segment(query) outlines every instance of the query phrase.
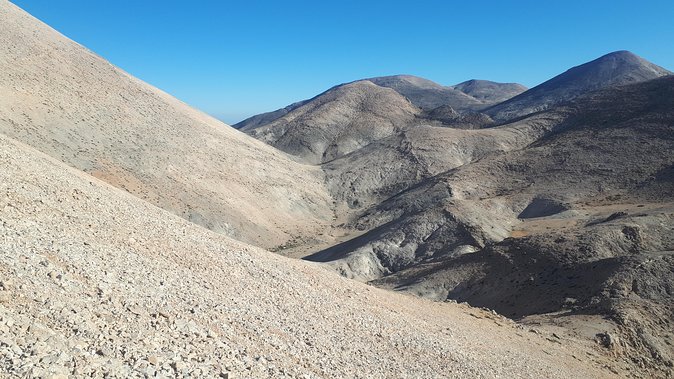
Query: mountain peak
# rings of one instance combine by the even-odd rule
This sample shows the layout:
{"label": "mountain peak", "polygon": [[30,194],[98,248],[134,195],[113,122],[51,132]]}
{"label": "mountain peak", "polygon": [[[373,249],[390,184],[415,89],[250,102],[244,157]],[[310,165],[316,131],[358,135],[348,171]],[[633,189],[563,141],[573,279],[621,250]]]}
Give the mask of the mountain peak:
{"label": "mountain peak", "polygon": [[591,65],[614,64],[620,65],[641,66],[651,68],[657,68],[657,71],[661,71],[668,72],[668,71],[629,51],[625,50],[619,50],[604,55],[583,65],[578,66],[576,67],[581,67],[585,65]]}
{"label": "mountain peak", "polygon": [[673,74],[671,72],[644,59],[629,51],[622,50],[610,53],[588,62],[574,67],[555,77],[523,93],[487,110],[488,114],[497,120],[504,121],[546,109],[553,105],[576,97],[585,93],[604,88],[646,81]]}
{"label": "mountain peak", "polygon": [[524,91],[526,88],[518,84],[508,83],[499,83],[483,80],[474,79],[454,86],[444,86],[427,79],[410,75],[396,75],[371,78],[367,80],[380,86],[391,88],[409,99],[412,103],[421,108],[428,111],[444,105],[449,105],[457,111],[462,112],[479,110],[493,104],[499,103]]}
{"label": "mountain peak", "polygon": [[641,58],[632,52],[627,50],[619,50],[617,51],[611,52],[606,54],[598,59],[600,59],[608,57],[619,57],[632,58],[636,58],[641,59]]}
{"label": "mountain peak", "polygon": [[567,79],[561,76],[580,75],[586,76],[595,75],[594,81],[598,84],[603,80],[616,81],[621,82],[621,76],[629,75],[626,82],[617,84],[626,84],[630,82],[634,82],[652,79],[657,77],[671,74],[671,72],[650,62],[643,58],[629,51],[622,50],[609,53],[589,62],[572,68],[551,80],[558,80],[558,78]]}

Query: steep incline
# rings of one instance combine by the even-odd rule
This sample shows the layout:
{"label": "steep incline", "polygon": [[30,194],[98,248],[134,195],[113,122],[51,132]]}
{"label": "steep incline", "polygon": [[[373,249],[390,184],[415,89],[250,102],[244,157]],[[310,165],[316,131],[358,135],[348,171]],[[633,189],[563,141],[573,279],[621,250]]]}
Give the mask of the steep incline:
{"label": "steep incline", "polygon": [[571,69],[509,100],[485,110],[492,118],[498,121],[505,121],[546,109],[554,105],[598,89],[645,81],[672,74],[672,73],[627,51],[617,51]]}
{"label": "steep incline", "polygon": [[589,357],[590,351],[574,342],[563,347],[531,333],[522,333],[509,321],[467,306],[432,303],[380,290],[344,279],[308,263],[279,257],[203,229],[0,135],[0,235],[0,331],[0,373],[24,377],[51,377],[56,374],[89,377],[181,376],[214,377],[228,372],[235,377],[401,377],[510,377],[535,378],[602,377],[600,357],[596,366],[572,357]]}
{"label": "steep incline", "polygon": [[277,246],[294,237],[311,235],[331,217],[330,201],[323,187],[323,174],[318,169],[296,163],[288,156],[227,126],[129,75],[25,13],[7,1],[0,3],[0,131],[35,148],[189,220],[244,241],[267,247]]}

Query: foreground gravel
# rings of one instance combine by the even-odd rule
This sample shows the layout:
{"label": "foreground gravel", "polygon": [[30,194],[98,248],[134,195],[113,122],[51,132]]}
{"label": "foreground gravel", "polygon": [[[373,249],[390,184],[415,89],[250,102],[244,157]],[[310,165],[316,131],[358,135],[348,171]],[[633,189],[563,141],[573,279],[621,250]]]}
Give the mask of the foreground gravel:
{"label": "foreground gravel", "polygon": [[208,231],[60,163],[0,135],[0,372],[23,377],[273,377],[407,378],[436,377],[602,377],[589,349],[574,345],[564,346],[522,329],[504,318],[459,304],[441,304],[392,293],[345,279],[310,263],[283,258]]}

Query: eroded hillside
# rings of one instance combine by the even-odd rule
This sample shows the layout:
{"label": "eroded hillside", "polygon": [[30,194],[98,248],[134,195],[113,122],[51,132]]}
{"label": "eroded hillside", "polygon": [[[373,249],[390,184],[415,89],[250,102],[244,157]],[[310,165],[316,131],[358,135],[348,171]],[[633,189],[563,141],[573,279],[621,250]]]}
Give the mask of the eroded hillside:
{"label": "eroded hillside", "polygon": [[294,238],[312,236],[332,219],[331,200],[325,189],[323,174],[320,169],[297,163],[289,156],[226,125],[192,108],[163,92],[134,78],[5,1],[0,8],[0,132],[38,149],[72,166],[89,173],[175,214],[215,231],[268,248],[280,245]]}
{"label": "eroded hillside", "polygon": [[295,377],[671,377],[674,362],[672,310],[674,287],[674,78],[670,72],[627,52],[613,53],[572,69],[530,90],[516,84],[473,80],[449,87],[408,75],[371,78],[337,86],[309,100],[245,120],[234,129],[123,72],[6,1],[0,0],[0,311],[0,370],[9,375],[28,377],[90,376]]}

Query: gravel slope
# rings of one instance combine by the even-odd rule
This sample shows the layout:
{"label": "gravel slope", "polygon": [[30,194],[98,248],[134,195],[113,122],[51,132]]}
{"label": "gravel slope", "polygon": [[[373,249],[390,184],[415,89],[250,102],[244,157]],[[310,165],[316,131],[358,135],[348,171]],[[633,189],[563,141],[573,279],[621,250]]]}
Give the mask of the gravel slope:
{"label": "gravel slope", "polygon": [[0,370],[6,374],[36,377],[62,374],[80,377],[109,374],[119,377],[138,377],[143,375],[208,377],[227,372],[233,377],[412,377],[529,377],[533,378],[610,377],[596,368],[603,360],[572,340],[562,345],[516,327],[509,321],[463,305],[434,303],[384,291],[351,281],[309,263],[280,257],[209,231],[140,200],[5,137],[0,137],[0,234],[0,274],[2,285],[0,293]]}
{"label": "gravel slope", "polygon": [[313,236],[332,216],[330,200],[324,187],[322,172],[317,168],[296,163],[291,157],[224,124],[192,108],[163,92],[127,74],[6,1],[0,2],[0,131],[81,170],[85,171],[154,204],[215,231],[268,248],[280,245],[297,236]]}

